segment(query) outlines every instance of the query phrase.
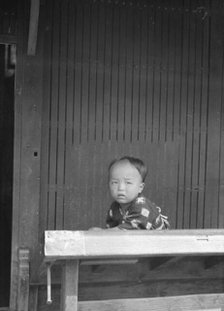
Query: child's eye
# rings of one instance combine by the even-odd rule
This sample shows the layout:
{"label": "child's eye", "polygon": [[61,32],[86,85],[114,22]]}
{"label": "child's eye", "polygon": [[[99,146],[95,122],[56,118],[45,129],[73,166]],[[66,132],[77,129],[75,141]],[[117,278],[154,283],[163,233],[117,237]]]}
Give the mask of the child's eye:
{"label": "child's eye", "polygon": [[112,181],[111,184],[114,185],[118,184],[118,182],[116,181]]}
{"label": "child's eye", "polygon": [[133,183],[128,181],[125,183],[129,185]]}

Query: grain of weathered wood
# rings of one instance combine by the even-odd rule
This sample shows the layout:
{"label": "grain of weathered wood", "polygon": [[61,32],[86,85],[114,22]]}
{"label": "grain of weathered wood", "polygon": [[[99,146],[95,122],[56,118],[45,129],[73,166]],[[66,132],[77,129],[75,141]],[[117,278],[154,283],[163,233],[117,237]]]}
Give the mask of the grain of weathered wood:
{"label": "grain of weathered wood", "polygon": [[61,2],[56,2],[53,7],[52,20],[52,31],[51,52],[53,60],[50,70],[51,70],[51,76],[50,87],[51,91],[49,100],[50,112],[49,119],[50,123],[49,132],[50,142],[49,140],[48,174],[47,172],[48,178],[48,228],[55,229],[57,221],[57,194],[58,191],[57,186],[57,175],[58,143],[59,121],[59,106],[60,72],[60,23],[58,22],[61,18]]}
{"label": "grain of weathered wood", "polygon": [[18,291],[17,310],[20,311],[28,311],[29,295],[29,291],[30,271],[29,265],[30,259],[30,254],[28,249],[19,249],[19,254],[18,252],[19,260],[19,264],[18,283]]}
{"label": "grain of weathered wood", "polygon": [[61,304],[62,310],[69,311],[77,311],[78,309],[78,285],[79,265],[78,260],[74,260],[72,261],[66,261],[66,262],[63,267],[62,280]]}
{"label": "grain of weathered wood", "polygon": [[40,0],[33,0],[31,1],[30,14],[29,35],[28,36],[28,49],[27,51],[28,55],[35,55],[36,53],[37,40],[38,34],[38,30],[39,14]]}
{"label": "grain of weathered wood", "polygon": [[224,254],[224,230],[194,230],[186,231],[182,230],[158,231],[146,231],[128,232],[124,231],[118,232],[110,230],[90,231],[45,231],[45,247],[44,251],[46,260],[58,259],[87,258],[127,257],[139,257],[161,255],[165,255],[218,254]]}
{"label": "grain of weathered wood", "polygon": [[170,311],[203,311],[219,311],[223,310],[224,299],[224,295],[209,294],[211,295],[199,295],[172,297],[155,298],[145,299],[135,299],[117,300],[99,301],[79,302],[79,310],[82,311],[134,311],[139,310]]}
{"label": "grain of weathered wood", "polygon": [[[105,264],[112,264],[112,262],[107,262],[107,258],[111,259],[116,258],[116,259],[157,256],[190,255],[200,254],[208,255],[220,253],[224,254],[224,230],[216,229],[218,230],[182,230],[156,231],[116,231],[110,230],[88,231],[45,231],[45,260],[66,260],[62,275],[62,310],[66,311],[77,310],[79,305],[79,310],[137,310],[135,309],[147,310],[149,306],[155,310],[192,310],[200,308],[220,308],[224,300],[223,294],[204,295],[178,296],[162,298],[138,299],[133,297],[128,299],[98,300],[97,295],[94,296],[94,301],[86,301],[78,302],[78,284],[79,260],[86,259],[86,263],[94,264],[92,259],[106,259]],[[111,283],[110,290],[116,296],[117,289],[121,288],[118,281],[116,285]],[[97,283],[98,288],[102,294],[104,288],[103,284]],[[136,287],[132,283],[132,291]]]}

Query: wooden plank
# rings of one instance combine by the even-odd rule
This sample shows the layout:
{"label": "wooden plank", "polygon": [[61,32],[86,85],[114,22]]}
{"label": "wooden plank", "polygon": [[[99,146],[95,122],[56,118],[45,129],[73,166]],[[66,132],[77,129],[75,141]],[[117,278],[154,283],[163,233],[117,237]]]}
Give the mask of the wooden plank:
{"label": "wooden plank", "polygon": [[193,169],[194,155],[195,141],[194,143],[195,135],[195,97],[196,88],[197,72],[197,44],[198,38],[197,23],[197,19],[194,15],[190,15],[188,34],[189,38],[189,51],[188,58],[187,81],[187,103],[186,120],[185,147],[186,145],[185,154],[185,162],[184,167],[185,171],[184,182],[185,191],[184,196],[184,228],[191,228],[190,225],[191,212],[192,208],[191,204],[192,198],[192,181]]}
{"label": "wooden plank", "polygon": [[133,27],[132,22],[133,24],[132,17],[132,10],[131,6],[126,8],[125,27],[126,31],[125,42],[126,47],[125,54],[125,93],[124,98],[125,96],[124,103],[124,139],[127,143],[131,141],[132,131],[132,126],[131,122],[132,114],[132,78],[133,56],[132,31]]}
{"label": "wooden plank", "polygon": [[92,29],[95,29],[94,22],[92,26],[91,24],[93,21],[93,11],[91,5],[86,5],[82,2],[83,18],[82,23],[83,21],[81,32],[82,30],[82,39],[81,62],[81,75],[80,96],[81,94],[80,103],[80,137],[79,144],[85,144],[89,139],[89,137],[92,132],[91,127],[94,122],[91,122],[91,112],[91,107],[95,110],[94,102],[92,96],[95,90],[95,78],[93,74],[95,65],[95,50]]}
{"label": "wooden plank", "polygon": [[104,13],[105,15],[105,10],[104,6],[97,4],[95,8],[94,9],[94,17],[97,21],[97,33],[95,41],[97,42],[96,65],[96,83],[95,106],[95,141],[97,141],[102,142],[103,136],[103,124],[104,120],[103,119],[104,105],[105,105],[103,97],[104,95],[104,69],[105,69],[103,64],[104,62],[104,53],[105,27],[105,23],[104,25],[105,20]]}
{"label": "wooden plank", "polygon": [[95,301],[79,302],[79,311],[95,311],[93,310],[102,311],[122,311],[150,310],[157,311],[166,310],[179,311],[183,310],[188,311],[198,311],[202,310],[211,311],[219,311],[223,310],[224,298],[224,294],[209,294],[207,295],[199,295],[179,296],[158,298],[132,299],[117,299],[101,301]]}
{"label": "wooden plank", "polygon": [[51,40],[53,32],[53,9],[51,9],[51,5],[49,1],[45,6],[46,12],[46,17],[47,21],[46,26],[50,30],[46,32],[43,41],[44,46],[43,57],[43,82],[44,86],[43,91],[43,99],[41,115],[42,115],[42,125],[41,132],[42,130],[41,143],[41,168],[40,173],[41,177],[40,190],[41,195],[40,198],[40,206],[46,208],[40,208],[40,229],[41,235],[48,227],[49,199],[49,177],[48,173],[50,168],[50,148],[51,126],[51,85],[52,73],[51,69],[52,63],[51,55],[52,49],[52,44]]}
{"label": "wooden plank", "polygon": [[3,44],[16,44],[17,42],[17,36],[13,34],[14,35],[10,34],[0,34],[0,43]]}
{"label": "wooden plank", "polygon": [[59,259],[84,258],[99,258],[116,257],[121,258],[129,257],[136,258],[136,256],[141,257],[160,255],[168,255],[217,254],[224,254],[224,231],[220,229],[214,230],[209,230],[181,230],[159,231],[115,231],[111,230],[89,231],[45,231],[45,246],[44,251],[46,260]]}
{"label": "wooden plank", "polygon": [[145,114],[145,141],[150,142],[152,139],[152,134],[153,118],[152,113],[154,90],[154,82],[153,78],[154,72],[154,66],[153,68],[154,62],[153,56],[154,50],[154,46],[153,42],[154,36],[155,21],[154,14],[155,16],[154,7],[150,8],[148,6],[147,11],[147,21],[146,38],[145,38],[147,46],[146,49],[146,81],[145,88],[146,86]]}
{"label": "wooden plank", "polygon": [[117,85],[118,89],[117,96],[117,122],[116,137],[118,142],[123,142],[124,140],[124,130],[125,110],[125,93],[126,73],[126,69],[125,65],[126,61],[126,50],[127,44],[125,39],[127,30],[126,27],[126,8],[124,7],[120,7],[118,13],[118,54],[118,74]]}
{"label": "wooden plank", "polygon": [[[222,292],[222,281],[224,274],[224,255],[200,256],[192,256],[159,256],[147,258],[138,258],[137,260],[133,258],[105,259],[80,260],[80,284],[88,284],[88,289],[84,288],[88,292],[91,284],[96,285],[108,284],[108,286],[112,286],[112,284],[137,283],[140,281],[148,287],[150,283],[153,289],[155,283],[159,284],[165,294],[164,284],[170,284],[166,288],[166,293],[164,296],[183,294],[198,293],[215,293]],[[52,275],[52,284],[59,284],[61,277],[61,270],[60,261],[56,261],[51,267]],[[39,280],[40,284],[46,284],[47,277],[46,272],[46,263],[43,262]],[[188,288],[182,284],[193,284]],[[161,265],[155,267],[156,263],[161,263]],[[164,258],[168,260],[165,263]],[[148,293],[147,297],[151,296]],[[139,298],[145,296],[141,295]]]}
{"label": "wooden plank", "polygon": [[58,146],[59,114],[59,93],[60,85],[59,76],[60,72],[59,68],[60,58],[60,47],[59,49],[60,31],[60,15],[61,9],[60,2],[55,2],[52,8],[52,22],[51,59],[51,75],[50,96],[49,121],[50,125],[49,132],[49,155],[48,162],[49,160],[48,177],[49,188],[48,201],[48,224],[47,222],[48,229],[56,229],[56,215],[57,211],[56,209],[57,187],[57,168]]}
{"label": "wooden plank", "polygon": [[[98,94],[98,67],[99,65],[98,60],[99,54],[98,56],[99,50],[98,46],[99,36],[98,31],[99,25],[99,21],[98,14],[99,14],[97,5],[95,4],[89,8],[87,23],[88,23],[88,28],[86,32],[87,36],[89,36],[89,40],[86,40],[86,46],[88,46],[88,62],[87,60],[88,68],[88,75],[85,93],[86,93],[86,97],[87,105],[86,103],[87,126],[87,141],[95,142],[96,138],[96,128],[101,125],[101,122],[97,122],[96,118],[98,107],[97,92]],[[86,124],[83,124],[84,129]]]}
{"label": "wooden plank", "polygon": [[[26,246],[33,255],[32,263],[33,267],[37,265],[38,257],[33,254],[39,253],[38,249],[39,221],[36,216],[39,212],[40,186],[40,167],[41,121],[43,70],[43,43],[40,39],[40,49],[35,57],[30,57],[26,56],[27,43],[26,36],[21,35],[21,31],[26,33],[26,26],[27,10],[26,3],[24,8],[22,4],[20,9],[25,11],[21,15],[24,28],[19,29],[20,42],[17,47],[18,57],[17,61],[22,64],[18,71],[18,76],[16,78],[16,101],[15,105],[17,111],[21,114],[16,123],[20,120],[20,126],[15,128],[15,140],[19,140],[21,145],[20,154],[14,153],[15,162],[14,163],[14,168],[19,168],[19,175],[15,176],[14,185],[19,185],[19,194],[13,193],[13,198],[15,194],[16,205],[19,215],[17,219],[17,211],[13,210],[13,218],[16,217],[13,221],[13,240],[17,239],[18,243],[16,246],[13,241],[13,247],[17,253],[19,246]],[[30,278],[34,277],[36,270],[35,267],[31,272]],[[11,274],[11,279],[14,283],[16,277]],[[16,262],[17,258],[12,258],[12,263]],[[17,225],[19,229],[16,229]]]}
{"label": "wooden plank", "polygon": [[140,44],[139,75],[139,92],[138,96],[139,106],[138,127],[139,127],[138,134],[138,141],[141,141],[143,145],[145,143],[146,131],[146,102],[147,98],[146,94],[147,94],[146,88],[147,82],[147,66],[148,54],[147,56],[148,50],[147,51],[148,45],[148,20],[149,18],[147,9],[145,9],[140,12],[139,16],[140,36],[140,41],[139,46]]}
{"label": "wooden plank", "polygon": [[160,142],[159,141],[160,120],[161,104],[161,99],[160,95],[161,89],[161,67],[162,63],[161,56],[161,37],[162,15],[159,8],[156,7],[154,13],[155,11],[154,18],[155,18],[154,23],[153,43],[154,47],[153,48],[154,52],[153,59],[153,86],[152,109],[152,141],[156,143]]}
{"label": "wooden plank", "polygon": [[30,286],[29,291],[29,305],[28,310],[37,311],[38,311],[38,299],[39,289],[38,285],[34,285],[36,286]]}
{"label": "wooden plank", "polygon": [[[224,206],[224,109],[223,105],[221,105],[220,118],[220,157],[219,180],[220,181],[219,186],[219,210],[218,227],[221,228],[224,226],[224,212],[222,206]],[[222,97],[221,101],[223,102],[224,90],[224,55],[223,53],[223,57],[222,76]]]}
{"label": "wooden plank", "polygon": [[106,264],[113,265],[126,264],[124,265],[131,264],[136,264],[138,260],[139,259],[103,259],[99,260],[95,259],[96,260],[92,259],[94,260],[81,260],[80,263],[82,265],[99,265]]}
{"label": "wooden plank", "polygon": [[210,20],[210,34],[210,58],[209,84],[208,107],[208,112],[207,154],[205,201],[205,208],[204,212],[205,218],[205,222],[204,227],[218,227],[219,211],[223,210],[219,203],[220,168],[221,145],[220,147],[221,121],[220,115],[223,105],[221,92],[222,88],[222,66],[216,61],[222,59],[223,55],[223,44],[221,45],[217,43],[217,37],[221,36],[223,25],[223,20],[220,15],[220,18],[214,17]]}
{"label": "wooden plank", "polygon": [[168,86],[168,80],[169,72],[168,74],[169,54],[168,48],[169,46],[169,42],[170,28],[169,30],[170,22],[170,14],[169,10],[164,10],[164,7],[162,7],[161,14],[160,47],[161,45],[160,58],[161,56],[160,77],[160,87],[159,102],[160,108],[159,123],[159,127],[158,140],[161,144],[165,141],[167,136],[166,134],[167,108]]}
{"label": "wooden plank", "polygon": [[28,40],[28,47],[27,54],[30,55],[35,55],[36,53],[37,38],[38,32],[38,26],[39,14],[40,0],[31,0],[30,17],[29,31]]}
{"label": "wooden plank", "polygon": [[68,54],[68,24],[67,13],[69,12],[67,3],[62,3],[60,10],[60,16],[58,22],[60,24],[59,45],[60,47],[58,57],[59,62],[58,81],[58,85],[59,89],[58,91],[57,124],[57,145],[56,150],[57,154],[56,163],[56,171],[55,180],[57,189],[55,195],[55,225],[58,230],[63,229],[64,225],[64,193],[65,189],[64,185],[65,181],[64,179],[65,173],[65,150],[67,149],[66,142],[66,137],[65,135],[67,122],[66,124],[67,94],[67,84],[68,64],[67,60]]}
{"label": "wooden plank", "polygon": [[116,4],[113,4],[112,14],[111,29],[111,74],[110,97],[110,109],[109,132],[109,138],[113,141],[117,141],[117,129],[118,123],[117,125],[118,119],[117,121],[118,111],[118,103],[119,81],[119,9]]}
{"label": "wooden plank", "polygon": [[140,11],[137,7],[133,7],[132,14],[133,12],[132,19],[132,39],[133,47],[132,70],[132,89],[131,116],[131,142],[134,142],[138,140],[139,135],[140,109],[139,105],[140,105],[139,99],[140,85],[140,75],[141,65],[140,58],[141,54],[140,39],[141,35],[140,30],[141,32],[140,15]]}
{"label": "wooden plank", "polygon": [[205,224],[205,220],[206,216],[205,211],[205,204],[206,182],[206,165],[208,157],[207,156],[207,147],[208,139],[207,141],[208,127],[208,110],[209,96],[210,70],[210,57],[211,59],[210,50],[210,40],[211,42],[210,33],[210,19],[206,19],[203,24],[203,30],[201,36],[203,39],[203,46],[202,67],[203,69],[201,73],[201,86],[200,84],[201,91],[200,114],[200,149],[199,172],[199,191],[197,207],[198,216],[197,217],[197,228],[203,228]]}
{"label": "wooden plank", "polygon": [[75,260],[71,261],[66,261],[65,265],[63,266],[62,279],[61,303],[62,310],[65,311],[77,311],[78,309],[78,280],[79,268],[79,264],[78,260]]}
{"label": "wooden plank", "polygon": [[[215,280],[214,278],[208,279],[200,279],[200,280],[192,278],[178,279],[179,280],[174,279],[166,280],[161,276],[161,280],[156,280],[152,279],[147,281],[144,280],[144,269],[141,272],[140,278],[131,279],[128,273],[129,280],[118,281],[109,281],[105,278],[113,274],[113,270],[111,270],[109,265],[107,265],[108,269],[108,274],[103,279],[103,274],[100,282],[97,278],[99,273],[101,272],[102,266],[82,266],[82,271],[79,272],[79,301],[97,300],[120,299],[125,299],[165,297],[185,295],[199,295],[211,293],[215,294],[223,293],[223,280],[219,279]],[[59,310],[53,307],[57,302],[57,297],[60,293],[60,283],[58,282],[52,285],[52,306],[53,310]],[[42,298],[42,305],[46,307],[46,294],[47,290],[45,285],[43,283],[39,288],[38,300]],[[82,274],[84,270],[88,269],[92,274],[91,278],[87,278],[84,282]],[[126,265],[122,265],[124,272],[126,269]],[[137,270],[135,266],[131,265],[133,270]],[[39,310],[42,310],[39,302],[38,304]],[[155,276],[157,271],[156,270],[154,274]],[[174,270],[171,271],[175,274]]]}
{"label": "wooden plank", "polygon": [[30,258],[29,250],[27,249],[19,249],[19,255],[18,253],[19,259],[19,278],[18,287],[17,310],[20,311],[28,311],[29,291],[29,262]]}
{"label": "wooden plank", "polygon": [[182,56],[182,66],[180,76],[181,74],[181,91],[180,95],[181,107],[180,133],[178,156],[179,156],[177,170],[178,177],[177,188],[178,186],[177,193],[177,199],[176,204],[177,208],[176,215],[176,228],[183,228],[184,216],[183,218],[184,212],[185,188],[185,173],[186,151],[186,137],[187,133],[186,129],[188,121],[187,122],[188,114],[187,116],[188,110],[188,99],[189,77],[188,79],[189,73],[189,66],[190,44],[190,25],[191,21],[190,18],[190,14],[183,17],[183,21]]}
{"label": "wooden plank", "polygon": [[83,33],[82,29],[84,22],[84,16],[83,9],[79,2],[74,3],[74,16],[70,16],[70,18],[73,18],[73,24],[70,23],[72,30],[72,34],[70,34],[74,36],[74,61],[73,59],[74,65],[74,71],[73,94],[73,126],[72,143],[78,144],[80,140],[81,132],[80,134],[81,128],[80,119],[81,109],[81,105],[82,97],[81,99],[82,79],[82,55],[83,37]]}
{"label": "wooden plank", "polygon": [[75,89],[74,87],[75,83],[75,43],[76,19],[77,10],[74,3],[70,1],[68,5],[69,18],[68,25],[68,39],[67,62],[66,101],[66,106],[65,117],[66,121],[65,134],[65,144],[66,142],[64,153],[65,151],[65,170],[64,181],[65,185],[64,204],[64,226],[68,229],[72,228],[71,227],[70,223],[73,222],[72,216],[72,212],[70,208],[68,208],[71,201],[70,194],[70,186],[71,178],[74,178],[71,173],[71,152],[73,143],[73,139],[74,119],[74,102],[73,104]]}
{"label": "wooden plank", "polygon": [[112,23],[112,10],[107,7],[109,6],[105,6],[104,13],[104,21],[103,19],[104,27],[104,36],[102,45],[103,53],[103,62],[102,60],[103,66],[103,100],[104,106],[103,104],[102,119],[103,123],[102,124],[102,139],[103,141],[107,141],[109,137],[109,131],[110,109],[110,88],[111,84],[110,67],[110,56],[112,43],[111,42],[111,28],[110,24]]}
{"label": "wooden plank", "polygon": [[192,101],[193,105],[192,110],[192,135],[191,158],[190,183],[189,191],[190,189],[189,202],[187,205],[189,212],[189,228],[195,228],[197,223],[197,209],[198,181],[197,183],[199,170],[198,171],[199,159],[199,139],[200,139],[199,135],[200,125],[199,127],[200,119],[200,113],[199,111],[200,107],[199,102],[200,104],[200,90],[199,86],[200,80],[201,53],[201,51],[203,48],[201,41],[201,35],[200,31],[201,21],[195,21],[195,32],[194,30],[195,36],[194,52],[193,81],[193,88]]}
{"label": "wooden plank", "polygon": [[167,29],[169,30],[167,39],[168,41],[167,46],[168,44],[167,61],[167,71],[168,69],[167,78],[167,82],[166,107],[164,103],[164,105],[163,109],[166,109],[166,137],[165,137],[167,141],[173,140],[173,132],[174,114],[175,90],[176,73],[174,69],[175,67],[176,56],[174,46],[175,48],[175,34],[174,30],[176,29],[175,10],[169,10],[168,14],[169,14]]}

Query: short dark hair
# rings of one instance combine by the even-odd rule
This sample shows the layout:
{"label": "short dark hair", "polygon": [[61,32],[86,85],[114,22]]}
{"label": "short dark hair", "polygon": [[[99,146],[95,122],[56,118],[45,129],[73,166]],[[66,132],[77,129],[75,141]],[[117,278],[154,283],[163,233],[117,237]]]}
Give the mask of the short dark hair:
{"label": "short dark hair", "polygon": [[108,168],[109,173],[111,169],[114,164],[123,161],[127,161],[137,169],[142,178],[143,183],[144,182],[146,178],[147,174],[148,171],[146,166],[142,160],[134,157],[128,156],[124,156],[119,159],[114,159],[110,164]]}

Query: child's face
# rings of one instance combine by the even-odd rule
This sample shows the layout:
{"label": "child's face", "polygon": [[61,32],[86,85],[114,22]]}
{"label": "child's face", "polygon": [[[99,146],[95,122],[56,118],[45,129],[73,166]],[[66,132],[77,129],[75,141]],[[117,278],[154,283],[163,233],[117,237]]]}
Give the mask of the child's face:
{"label": "child's face", "polygon": [[142,191],[144,187],[144,183],[142,182],[142,178],[140,174],[136,168],[127,161],[124,160],[113,165],[110,170],[109,183],[110,192],[113,199],[121,204],[125,204],[129,203],[135,199]]}

